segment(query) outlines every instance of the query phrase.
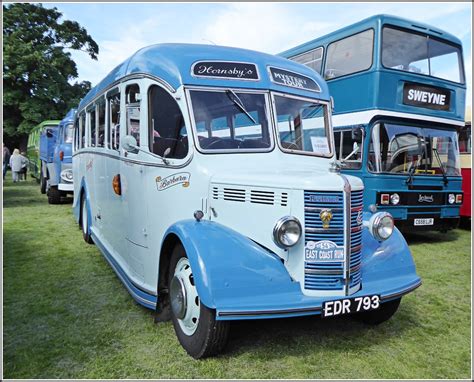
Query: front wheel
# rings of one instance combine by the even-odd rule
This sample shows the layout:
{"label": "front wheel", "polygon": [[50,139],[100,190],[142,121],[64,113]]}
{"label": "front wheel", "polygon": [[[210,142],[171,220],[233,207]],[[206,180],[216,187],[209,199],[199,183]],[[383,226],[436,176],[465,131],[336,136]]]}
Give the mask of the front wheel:
{"label": "front wheel", "polygon": [[48,197],[48,203],[51,204],[60,204],[61,200],[62,193],[58,188],[57,186],[51,186],[48,191],[47,193]]}
{"label": "front wheel", "polygon": [[381,304],[380,308],[371,311],[360,313],[354,314],[353,318],[358,321],[362,322],[369,325],[378,325],[390,319],[397,311],[401,301],[401,298],[399,298],[394,300]]}
{"label": "front wheel", "polygon": [[93,244],[93,240],[90,233],[89,221],[89,217],[87,207],[87,202],[85,197],[82,193],[81,200],[81,208],[80,223],[82,231],[84,241],[89,244]]}
{"label": "front wheel", "polygon": [[208,357],[220,353],[227,343],[229,330],[229,323],[224,321],[217,321],[215,317],[215,311],[207,307],[201,303],[195,284],[191,266],[184,249],[181,245],[177,245],[174,249],[172,254],[168,277],[169,283],[169,294],[171,309],[171,315],[175,331],[179,341],[188,354],[197,359]]}

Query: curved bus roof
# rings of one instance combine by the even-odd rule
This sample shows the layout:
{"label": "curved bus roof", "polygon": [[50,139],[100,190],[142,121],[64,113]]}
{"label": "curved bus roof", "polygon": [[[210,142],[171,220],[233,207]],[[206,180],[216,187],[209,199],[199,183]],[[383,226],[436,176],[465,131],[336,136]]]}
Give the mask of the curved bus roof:
{"label": "curved bus roof", "polygon": [[[329,101],[330,97],[326,83],[321,76],[308,67],[280,57],[245,49],[201,44],[159,44],[150,46],[141,49],[115,68],[81,100],[77,110],[81,109],[104,91],[111,87],[123,77],[134,74],[144,74],[156,77],[168,84],[171,89],[175,90],[182,85],[190,85],[258,89],[267,89],[316,98]],[[259,80],[246,80],[196,77],[192,75],[191,71],[193,64],[201,61],[215,61],[250,63],[255,64],[259,75]],[[317,83],[321,91],[317,92],[280,85],[271,81],[268,67],[275,67],[296,73],[308,77]]]}
{"label": "curved bus roof", "polygon": [[445,31],[424,23],[386,14],[378,14],[362,20],[360,21],[302,44],[280,53],[279,54],[285,57],[294,56],[307,51],[310,49],[324,45],[357,32],[371,28],[378,29],[378,26],[388,24],[420,32],[425,33],[436,38],[445,40],[460,46],[462,46],[461,40],[455,36]]}

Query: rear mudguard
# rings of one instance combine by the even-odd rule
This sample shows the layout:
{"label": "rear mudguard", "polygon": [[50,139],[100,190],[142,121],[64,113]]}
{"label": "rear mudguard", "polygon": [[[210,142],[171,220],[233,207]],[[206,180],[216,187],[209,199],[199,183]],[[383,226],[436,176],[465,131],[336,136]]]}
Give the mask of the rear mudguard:
{"label": "rear mudguard", "polygon": [[[323,301],[342,298],[335,296],[313,297],[303,294],[299,282],[292,279],[279,257],[237,232],[216,222],[206,221],[185,220],[177,223],[170,227],[165,235],[174,234],[181,240],[193,270],[195,284],[203,304],[217,310],[217,319],[239,319],[281,317],[312,314],[320,314]],[[387,240],[379,244],[364,227],[363,238],[362,271],[362,288],[350,297],[375,294],[381,295],[382,302],[397,298],[419,286],[421,281],[417,274],[411,254],[403,237],[398,230]]]}

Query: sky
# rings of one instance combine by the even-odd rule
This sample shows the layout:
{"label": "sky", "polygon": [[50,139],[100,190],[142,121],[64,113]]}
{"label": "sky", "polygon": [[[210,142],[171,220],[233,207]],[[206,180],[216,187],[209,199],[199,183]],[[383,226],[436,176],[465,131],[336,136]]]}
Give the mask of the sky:
{"label": "sky", "polygon": [[449,32],[460,38],[463,44],[468,91],[468,104],[471,104],[472,70],[471,39],[472,29],[471,17],[472,7],[471,3],[269,3],[52,3],[42,3],[46,7],[56,7],[63,15],[64,19],[74,20],[84,27],[99,45],[98,61],[92,60],[86,53],[73,51],[72,55],[78,66],[79,80],[89,80],[94,86],[115,67],[139,49],[148,45],[167,42],[179,42],[224,45],[252,49],[272,54],[276,54],[292,47],[373,15],[382,13],[394,15],[429,24]]}

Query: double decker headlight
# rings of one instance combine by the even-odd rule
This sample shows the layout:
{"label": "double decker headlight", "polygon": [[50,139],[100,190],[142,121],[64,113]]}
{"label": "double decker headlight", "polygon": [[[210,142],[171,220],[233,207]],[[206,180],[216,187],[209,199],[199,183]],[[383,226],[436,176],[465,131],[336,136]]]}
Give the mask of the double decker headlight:
{"label": "double decker headlight", "polygon": [[274,228],[273,233],[273,238],[275,243],[281,248],[285,249],[296,245],[301,237],[302,231],[301,225],[298,219],[292,216],[285,216],[277,221]]}
{"label": "double decker headlight", "polygon": [[369,228],[368,226],[370,232],[376,240],[381,241],[387,240],[392,234],[394,229],[394,222],[393,218],[391,214],[386,212],[379,212],[374,214],[373,214],[369,221]]}

